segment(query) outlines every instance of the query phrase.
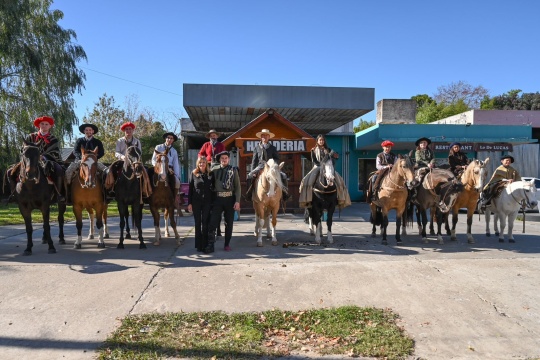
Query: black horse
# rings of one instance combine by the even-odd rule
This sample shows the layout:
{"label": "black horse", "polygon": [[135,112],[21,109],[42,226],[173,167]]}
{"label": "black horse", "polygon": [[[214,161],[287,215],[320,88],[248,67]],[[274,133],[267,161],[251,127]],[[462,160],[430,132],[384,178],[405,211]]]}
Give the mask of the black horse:
{"label": "black horse", "polygon": [[139,248],[143,249],[147,248],[144,242],[142,227],[143,192],[147,179],[146,171],[142,163],[142,158],[140,150],[136,147],[132,146],[126,150],[125,158],[123,162],[123,166],[114,186],[115,197],[117,204],[120,217],[120,238],[117,248],[124,249],[124,231],[129,213],[128,207],[131,205],[131,211],[134,224],[138,231],[138,239],[140,243]]}
{"label": "black horse", "polygon": [[[49,245],[48,252],[50,254],[57,253],[51,237],[50,226],[50,207],[56,200],[56,191],[53,184],[49,184],[48,180],[40,163],[40,152],[38,147],[34,144],[24,140],[24,145],[21,154],[21,160],[18,166],[19,171],[17,189],[18,189],[17,200],[19,209],[25,223],[27,238],[27,246],[22,255],[32,255],[33,242],[32,237],[33,233],[32,220],[32,210],[37,209],[41,211],[43,219],[43,241]],[[59,244],[65,244],[64,233],[64,216],[66,209],[66,203],[58,203],[58,210],[59,238]]]}
{"label": "black horse", "polygon": [[333,243],[332,228],[333,214],[338,202],[337,191],[337,187],[335,183],[335,173],[332,159],[330,156],[326,155],[321,162],[317,179],[313,185],[312,207],[309,210],[310,226],[314,230],[316,243],[321,244],[322,228],[321,223],[325,209],[327,213],[327,243]]}

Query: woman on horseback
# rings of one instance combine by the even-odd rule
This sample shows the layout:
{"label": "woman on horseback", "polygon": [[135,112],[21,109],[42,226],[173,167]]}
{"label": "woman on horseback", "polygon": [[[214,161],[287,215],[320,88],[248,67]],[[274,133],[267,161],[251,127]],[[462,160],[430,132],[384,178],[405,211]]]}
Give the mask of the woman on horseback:
{"label": "woman on horseback", "polygon": [[457,178],[459,178],[470,161],[465,153],[461,152],[461,145],[459,142],[455,142],[450,145],[448,160],[450,167],[450,169],[454,174]]}

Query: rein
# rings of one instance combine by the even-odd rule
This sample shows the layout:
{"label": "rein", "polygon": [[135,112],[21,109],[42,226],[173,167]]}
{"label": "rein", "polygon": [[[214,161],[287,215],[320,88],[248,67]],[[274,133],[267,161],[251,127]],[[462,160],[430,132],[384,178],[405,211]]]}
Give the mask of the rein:
{"label": "rein", "polygon": [[[430,179],[426,179],[426,181],[430,182],[430,189],[425,189],[428,190],[437,200],[438,205],[442,202],[443,204],[448,194],[447,190],[443,198],[433,190],[436,186],[433,186],[433,174],[431,168],[430,171],[426,176],[430,175],[431,181],[428,180]],[[440,186],[440,189],[442,193],[442,190],[454,184],[455,183],[455,179],[451,181],[448,181],[444,184]]]}

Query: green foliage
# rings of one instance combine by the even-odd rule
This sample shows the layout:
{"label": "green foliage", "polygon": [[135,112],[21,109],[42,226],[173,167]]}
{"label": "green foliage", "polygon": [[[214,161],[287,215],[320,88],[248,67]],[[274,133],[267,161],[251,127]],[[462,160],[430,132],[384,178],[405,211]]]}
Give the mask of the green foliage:
{"label": "green foliage", "polygon": [[369,128],[375,125],[375,122],[371,122],[360,119],[359,122],[358,126],[354,126],[353,130],[355,134],[356,133],[357,133],[364,130]]}
{"label": "green foliage", "polygon": [[60,140],[71,134],[73,125],[77,123],[74,107],[73,95],[75,91],[81,92],[86,75],[76,66],[77,62],[87,59],[82,47],[72,42],[77,39],[74,31],[60,27],[57,23],[64,17],[60,10],[49,10],[52,0],[2,0],[0,4],[0,132],[1,136],[0,155],[0,166],[4,167],[17,160],[21,139],[24,135],[35,130],[31,122],[36,116],[47,115],[54,117],[56,123],[53,131]]}
{"label": "green foliage", "polygon": [[436,104],[435,100],[428,95],[426,94],[421,94],[413,96],[410,98],[415,101],[417,104],[417,108],[418,108],[432,104]]}
{"label": "green foliage", "polygon": [[522,91],[518,89],[514,90],[511,90],[504,94],[491,98],[487,96],[482,100],[481,109],[490,110],[540,110],[540,92],[532,93],[523,93],[519,95]]}

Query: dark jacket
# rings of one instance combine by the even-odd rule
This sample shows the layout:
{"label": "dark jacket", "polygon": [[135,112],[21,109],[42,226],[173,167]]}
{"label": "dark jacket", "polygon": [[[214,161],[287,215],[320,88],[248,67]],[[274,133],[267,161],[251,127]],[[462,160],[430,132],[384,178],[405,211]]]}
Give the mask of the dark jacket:
{"label": "dark jacket", "polygon": [[89,140],[86,139],[86,137],[82,137],[76,140],[73,153],[78,161],[82,159],[82,149],[89,150],[94,150],[97,146],[98,150],[97,158],[99,159],[104,156],[104,147],[101,141],[93,137]]}
{"label": "dark jacket", "polygon": [[331,148],[327,147],[326,146],[322,152],[317,151],[318,147],[315,147],[311,149],[311,159],[314,166],[320,167],[320,162],[324,159],[324,155],[328,154],[331,158],[332,159],[332,163],[335,164],[335,159],[334,154],[337,154]]}
{"label": "dark jacket", "polygon": [[53,161],[57,163],[62,164],[63,162],[61,158],[59,143],[58,139],[51,133],[47,138],[47,142],[39,137],[39,132],[35,132],[28,135],[25,140],[28,142],[35,143],[40,150],[40,154],[46,158],[46,160]]}
{"label": "dark jacket", "polygon": [[201,205],[203,203],[207,203],[209,204],[212,200],[213,182],[213,178],[211,173],[203,173],[195,174],[192,172],[189,176],[189,184],[188,201],[188,205],[191,204]]}
{"label": "dark jacket", "polygon": [[469,160],[465,153],[464,153],[460,151],[455,153],[451,151],[449,156],[448,157],[448,161],[452,172],[457,175],[462,169],[464,167],[468,165],[469,164]]}
{"label": "dark jacket", "polygon": [[279,153],[274,145],[270,144],[269,149],[264,149],[261,145],[260,141],[256,146],[253,152],[252,164],[251,165],[251,170],[253,170],[263,161],[265,162],[272,158],[277,163],[279,163]]}

